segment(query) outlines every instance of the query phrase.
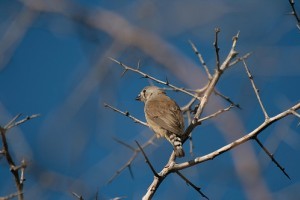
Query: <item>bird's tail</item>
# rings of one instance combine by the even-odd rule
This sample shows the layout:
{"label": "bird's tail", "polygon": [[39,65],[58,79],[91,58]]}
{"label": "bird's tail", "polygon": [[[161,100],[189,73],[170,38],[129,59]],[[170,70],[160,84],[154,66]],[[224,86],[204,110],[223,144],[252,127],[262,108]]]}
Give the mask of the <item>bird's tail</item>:
{"label": "bird's tail", "polygon": [[169,140],[173,146],[176,157],[184,157],[185,155],[182,145],[182,143],[181,138],[174,134],[170,134],[168,140],[169,138]]}

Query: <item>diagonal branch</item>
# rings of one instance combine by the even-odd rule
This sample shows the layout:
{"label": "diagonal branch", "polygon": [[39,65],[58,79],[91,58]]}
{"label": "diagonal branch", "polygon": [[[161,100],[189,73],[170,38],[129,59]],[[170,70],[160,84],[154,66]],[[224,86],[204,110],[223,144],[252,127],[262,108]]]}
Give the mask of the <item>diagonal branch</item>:
{"label": "diagonal branch", "polygon": [[202,194],[200,195],[208,200],[209,199],[202,191],[201,193],[201,189],[202,188],[198,187],[189,180],[182,174],[178,171],[176,171],[176,175],[177,173],[187,184],[191,186],[200,194]]}
{"label": "diagonal branch", "polygon": [[263,150],[270,158],[275,164],[284,174],[288,179],[291,179],[285,170],[285,168],[280,165],[278,161],[274,158],[274,155],[270,153],[268,149],[263,145],[257,137],[254,137],[255,140]]}
{"label": "diagonal branch", "polygon": [[210,115],[203,118],[199,119],[199,123],[201,123],[206,120],[213,118],[219,115],[224,112],[228,111],[235,106],[231,104],[229,107],[222,109]]}
{"label": "diagonal branch", "polygon": [[23,119],[19,121],[15,121],[23,114],[19,114],[17,115],[6,125],[5,125],[4,129],[8,130],[14,127],[26,122],[27,121],[35,118],[40,116],[39,114],[35,114],[30,116],[28,116]]}
{"label": "diagonal branch", "polygon": [[137,141],[135,141],[143,155],[145,159],[147,164],[148,164],[155,177],[159,177],[159,176],[152,165],[150,161],[145,153],[143,149]]}
{"label": "diagonal branch", "polygon": [[138,123],[148,127],[148,124],[136,118],[131,115],[130,114],[128,111],[125,111],[125,112],[118,109],[110,105],[105,103],[104,106],[105,107],[109,108],[116,112],[121,113],[121,114],[126,116],[127,117],[128,117],[134,121],[136,123]]}
{"label": "diagonal branch", "polygon": [[213,44],[214,48],[215,46],[216,58],[216,64],[218,71],[220,68],[220,62],[219,51],[220,49],[218,45],[218,35],[220,32],[220,28],[215,28],[215,40]]}
{"label": "diagonal branch", "polygon": [[[132,163],[140,152],[140,150],[138,147],[136,150],[135,148],[133,155],[129,159],[121,168],[117,170],[113,176],[108,180],[107,184],[109,184],[122,172],[127,168],[128,168],[131,176],[133,179],[133,174],[131,169],[131,165]],[[149,145],[153,144],[153,141],[156,137],[154,134],[147,142],[142,145],[142,147],[143,149],[149,146]]]}
{"label": "diagonal branch", "polygon": [[78,193],[72,192],[72,195],[78,199],[79,200],[84,200],[83,196],[81,195],[76,194]]}
{"label": "diagonal branch", "polygon": [[169,81],[162,81],[141,71],[138,69],[136,69],[126,65],[123,63],[113,58],[109,57],[109,59],[115,62],[121,66],[126,70],[129,70],[142,75],[142,77],[150,79],[160,84],[165,85],[169,87],[174,89],[175,91],[179,91],[196,98],[199,99],[199,97],[190,92],[186,90],[169,83]]}
{"label": "diagonal branch", "polygon": [[175,164],[172,170],[181,170],[195,165],[206,161],[211,160],[220,155],[244,143],[254,138],[258,135],[264,130],[272,124],[277,121],[283,118],[292,114],[293,114],[293,111],[300,109],[300,102],[299,102],[289,109],[282,112],[273,117],[272,117],[265,121],[255,129],[246,135],[224,146],[220,148],[215,151],[203,156],[195,158],[195,159],[185,162],[179,164]]}
{"label": "diagonal branch", "polygon": [[209,80],[213,79],[212,78],[211,73],[210,73],[208,68],[201,54],[198,50],[193,42],[189,41],[190,45],[191,45],[193,50],[198,57],[198,58],[200,62],[204,68],[208,77]]}
{"label": "diagonal branch", "polygon": [[247,74],[249,79],[250,80],[255,93],[261,108],[263,113],[265,117],[265,119],[266,121],[269,117],[261,100],[259,93],[259,91],[256,86],[254,82],[253,77],[249,70],[245,61],[244,59],[243,62],[243,63]]}
{"label": "diagonal branch", "polygon": [[132,150],[133,151],[137,150],[136,149],[130,145],[116,138],[113,138],[114,140],[120,144],[121,144],[126,147]]}
{"label": "diagonal branch", "polygon": [[7,196],[3,197],[0,197],[0,200],[7,200],[14,199],[14,198],[19,196],[21,194],[17,193],[14,193]]}
{"label": "diagonal branch", "polygon": [[295,8],[295,4],[294,0],[289,0],[290,5],[292,9],[292,12],[291,13],[295,18],[297,22],[297,26],[300,31],[300,19]]}
{"label": "diagonal branch", "polygon": [[240,105],[235,103],[228,97],[219,92],[220,91],[214,90],[214,93],[227,101],[232,105],[240,109],[241,109]]}

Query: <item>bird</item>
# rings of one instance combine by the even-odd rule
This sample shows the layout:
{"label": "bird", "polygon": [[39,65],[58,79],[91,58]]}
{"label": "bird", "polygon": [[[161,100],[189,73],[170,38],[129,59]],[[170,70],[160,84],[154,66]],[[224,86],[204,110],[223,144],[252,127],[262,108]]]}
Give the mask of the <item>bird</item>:
{"label": "bird", "polygon": [[185,155],[182,145],[182,137],[184,133],[184,120],[183,115],[180,108],[175,101],[168,97],[163,89],[155,86],[145,86],[136,98],[136,100],[144,102],[144,111],[146,120],[148,125],[155,133],[158,138],[164,137],[172,144],[176,157],[184,157]]}

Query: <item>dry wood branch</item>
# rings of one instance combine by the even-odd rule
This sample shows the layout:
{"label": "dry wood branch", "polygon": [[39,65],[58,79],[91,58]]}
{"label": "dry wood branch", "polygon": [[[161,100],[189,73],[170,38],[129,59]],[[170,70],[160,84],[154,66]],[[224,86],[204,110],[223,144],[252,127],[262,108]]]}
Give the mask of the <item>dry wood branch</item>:
{"label": "dry wood branch", "polygon": [[136,123],[138,123],[148,127],[148,124],[147,123],[140,120],[136,118],[131,115],[130,114],[128,111],[125,111],[125,112],[118,109],[110,105],[105,103],[104,106],[105,107],[112,109],[114,111],[126,116],[127,117],[128,117],[134,121]]}
{"label": "dry wood branch", "polygon": [[212,78],[211,73],[210,73],[208,68],[201,54],[198,50],[193,42],[189,41],[190,45],[191,45],[193,50],[198,57],[198,58],[200,62],[204,68],[208,77],[209,80],[213,79]]}
{"label": "dry wood branch", "polygon": [[25,180],[24,175],[25,177],[24,172],[27,165],[24,159],[22,160],[20,165],[18,166],[16,165],[10,152],[6,136],[7,131],[12,128],[26,122],[27,121],[34,118],[38,117],[40,115],[35,114],[35,115],[28,116],[21,120],[17,121],[17,120],[21,115],[22,114],[18,114],[9,122],[3,127],[0,126],[0,131],[3,149],[1,151],[4,156],[5,157],[8,164],[11,172],[14,178],[15,183],[17,190],[17,195],[19,200],[23,200],[23,185]]}
{"label": "dry wood branch", "polygon": [[[259,93],[259,91],[256,86],[254,82],[252,74],[251,74],[249,69],[244,59],[243,62],[245,69],[253,88],[259,103],[265,118],[266,121],[267,119],[268,121],[269,117],[261,100]],[[255,140],[258,144],[263,150],[271,159],[274,164],[283,172],[286,177],[290,179],[289,175],[285,172],[285,170],[274,157],[268,150],[267,148],[263,146],[263,145],[257,137],[254,137]],[[292,111],[291,113],[295,112],[296,111]]]}
{"label": "dry wood branch", "polygon": [[220,49],[218,45],[218,35],[220,32],[220,28],[215,28],[215,40],[213,44],[214,48],[215,46],[216,60],[216,64],[218,71],[220,68],[220,62],[219,51]]}
{"label": "dry wood branch", "polygon": [[151,170],[155,177],[159,177],[153,166],[147,156],[143,149],[137,141],[135,141],[143,155],[147,164],[148,164]]}
{"label": "dry wood branch", "polygon": [[251,74],[245,61],[244,59],[243,62],[243,63],[247,74],[249,79],[250,80],[255,93],[261,108],[265,118],[267,120],[269,117],[261,100],[259,93],[259,91],[256,86],[254,82],[252,74]]}
{"label": "dry wood branch", "polygon": [[[224,71],[229,65],[232,59],[234,59],[237,55],[238,54],[235,49],[239,34],[238,32],[237,35],[233,37],[233,40],[231,49],[229,53],[224,61],[220,67],[215,72],[205,92],[204,93],[198,108],[196,113],[194,117],[193,124],[196,124],[200,117],[204,109],[205,105],[206,105],[211,94],[214,90],[217,83],[220,77]],[[190,127],[193,128],[195,127]]]}
{"label": "dry wood branch", "polygon": [[14,199],[14,198],[19,196],[21,194],[17,193],[14,193],[7,196],[3,197],[0,197],[0,200],[7,200]]}
{"label": "dry wood branch", "polygon": [[223,113],[230,110],[230,109],[234,107],[235,106],[231,104],[229,107],[222,109],[208,116],[204,117],[200,119],[199,118],[199,123],[201,123],[206,120],[213,118],[221,114],[222,113]]}
{"label": "dry wood branch", "polygon": [[137,150],[136,149],[130,145],[116,138],[113,138],[114,140],[120,144],[121,144],[126,147],[132,150],[133,151]]}
{"label": "dry wood branch", "polygon": [[[108,180],[107,184],[111,183],[117,176],[127,168],[128,168],[131,176],[133,179],[133,174],[131,169],[131,165],[132,163],[140,152],[140,149],[138,148],[134,150],[133,155],[129,159],[120,169],[116,171],[114,175]],[[143,150],[144,149],[150,145],[153,144],[153,141],[156,137],[154,134],[149,140],[142,145]],[[123,141],[122,143],[124,143]]]}
{"label": "dry wood branch", "polygon": [[270,158],[275,164],[284,174],[289,180],[290,178],[286,171],[285,172],[285,168],[281,166],[277,160],[275,159],[274,155],[270,153],[268,149],[263,145],[257,137],[254,137],[255,140],[263,150]]}
{"label": "dry wood branch", "polygon": [[227,101],[232,105],[240,109],[241,109],[240,105],[235,103],[228,97],[219,92],[220,91],[214,90],[214,93]]}
{"label": "dry wood branch", "polygon": [[295,105],[289,109],[282,112],[272,117],[265,121],[255,129],[246,135],[234,141],[229,144],[224,146],[213,152],[203,156],[195,158],[195,159],[189,161],[174,165],[173,170],[181,170],[206,161],[211,160],[220,155],[234,148],[239,145],[244,143],[260,134],[260,133],[272,124],[277,121],[289,115],[293,114],[293,111],[300,109],[300,102]]}
{"label": "dry wood branch", "polygon": [[76,194],[78,193],[72,192],[72,195],[78,199],[79,200],[84,200],[83,196]]}
{"label": "dry wood branch", "polygon": [[246,135],[210,153],[200,157],[184,162],[176,164],[174,161],[174,156],[175,158],[174,152],[171,154],[170,159],[168,163],[164,169],[159,173],[160,177],[164,176],[161,179],[155,178],[154,179],[146,193],[143,199],[151,199],[154,195],[162,181],[163,181],[165,176],[166,176],[170,173],[174,172],[191,167],[195,165],[206,161],[211,160],[232,149],[252,139],[258,135],[264,130],[272,124],[277,121],[289,115],[293,114],[293,111],[300,109],[300,101],[299,103],[295,105],[289,109],[282,112],[273,117],[272,117],[265,121],[259,126],[255,129]]}
{"label": "dry wood branch", "polygon": [[30,116],[28,116],[23,119],[19,121],[15,121],[23,114],[19,114],[17,115],[6,125],[5,125],[4,129],[8,130],[14,127],[26,122],[27,121],[35,118],[40,116],[39,114],[35,114]]}
{"label": "dry wood branch", "polygon": [[297,22],[297,26],[300,31],[300,19],[297,12],[295,8],[295,4],[294,0],[289,0],[290,5],[292,9],[291,16],[292,14],[295,18]]}
{"label": "dry wood branch", "polygon": [[186,182],[186,183],[194,188],[200,195],[208,200],[209,199],[202,191],[201,193],[201,188],[196,186],[197,185],[195,185],[189,180],[181,173],[178,171],[175,172]]}
{"label": "dry wood branch", "polygon": [[195,95],[188,91],[182,88],[181,88],[169,83],[169,81],[162,81],[141,71],[138,68],[136,69],[126,65],[123,63],[113,58],[108,57],[110,58],[109,59],[115,62],[124,68],[125,71],[132,71],[141,75],[143,76],[141,77],[147,78],[156,82],[160,84],[165,85],[169,87],[174,89],[175,91],[179,91],[191,96],[195,98],[199,99],[199,96]]}
{"label": "dry wood branch", "polygon": [[251,56],[249,55],[253,54],[251,53],[252,52],[248,53],[241,57],[239,57],[233,61],[229,64],[228,68],[235,65],[243,60],[245,60]]}

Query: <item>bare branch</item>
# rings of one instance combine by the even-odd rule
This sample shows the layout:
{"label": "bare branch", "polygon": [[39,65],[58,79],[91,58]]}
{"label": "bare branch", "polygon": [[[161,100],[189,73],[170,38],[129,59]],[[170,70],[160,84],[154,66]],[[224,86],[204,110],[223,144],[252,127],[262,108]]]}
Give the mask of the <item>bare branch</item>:
{"label": "bare branch", "polygon": [[0,197],[0,200],[9,200],[19,196],[21,194],[17,193],[14,193],[7,196],[3,197]]}
{"label": "bare branch", "polygon": [[12,157],[10,152],[6,136],[6,132],[10,129],[23,123],[31,119],[38,117],[39,115],[37,114],[29,116],[19,121],[15,121],[21,116],[21,114],[17,114],[11,121],[7,123],[4,127],[0,126],[0,131],[3,149],[1,150],[1,154],[5,157],[8,164],[11,172],[14,178],[15,183],[17,190],[17,195],[19,200],[23,200],[23,186],[25,179],[24,177],[25,169],[27,165],[24,159],[22,161],[20,165],[16,166],[15,162]]}
{"label": "bare branch", "polygon": [[211,160],[220,155],[236,147],[237,146],[242,144],[253,138],[254,138],[258,135],[264,130],[272,124],[277,121],[289,115],[293,114],[293,111],[300,109],[300,102],[295,105],[289,109],[282,112],[273,117],[270,118],[266,120],[260,125],[255,129],[246,135],[222,147],[215,151],[203,156],[195,158],[195,159],[185,162],[179,164],[175,164],[172,170],[181,170],[209,160]]}
{"label": "bare branch", "polygon": [[233,66],[239,62],[243,60],[245,60],[249,57],[251,57],[249,56],[253,53],[249,52],[251,53],[248,53],[241,57],[239,57],[233,61],[229,64],[228,68],[232,66]]}
{"label": "bare branch", "polygon": [[294,115],[300,119],[300,114],[294,111],[291,111],[293,114]]}
{"label": "bare branch", "polygon": [[16,120],[23,114],[19,114],[13,118],[4,128],[4,129],[8,130],[14,127],[26,122],[27,121],[35,118],[41,116],[38,114],[34,114],[30,116],[28,116],[21,120],[16,122]]}
{"label": "bare branch", "polygon": [[74,196],[79,200],[84,200],[84,198],[80,195],[76,194],[78,193],[72,192],[73,197]]}
{"label": "bare branch", "polygon": [[[138,147],[136,150],[135,148],[133,155],[129,159],[120,169],[116,171],[114,175],[108,180],[107,184],[111,183],[119,174],[127,168],[128,168],[131,176],[133,179],[133,174],[131,169],[131,165],[133,161],[134,161],[138,154],[139,154],[140,150]],[[153,144],[153,141],[156,137],[154,134],[147,142],[142,145],[142,147],[143,149],[147,147],[152,144]]]}
{"label": "bare branch", "polygon": [[111,109],[116,112],[121,113],[121,114],[126,116],[127,117],[128,117],[134,121],[136,123],[138,123],[148,127],[148,124],[147,123],[140,120],[136,118],[129,114],[129,112],[127,111],[124,112],[108,104],[104,103],[104,107],[110,108]]}
{"label": "bare branch", "polygon": [[285,170],[274,157],[274,155],[269,152],[267,148],[263,145],[257,137],[254,137],[255,140],[267,155],[269,156],[273,163],[275,163],[275,164],[284,174],[288,179],[291,179]]}
{"label": "bare branch", "polygon": [[198,120],[199,123],[201,123],[206,120],[213,118],[219,115],[224,112],[228,111],[235,106],[231,104],[229,107],[222,109],[210,115],[205,117]]}
{"label": "bare branch", "polygon": [[187,184],[191,186],[203,197],[207,199],[209,199],[205,194],[201,192],[201,188],[196,186],[197,185],[195,185],[190,181],[182,174],[178,171],[176,171],[176,175],[177,173]]}
{"label": "bare branch", "polygon": [[214,90],[214,93],[227,101],[232,105],[240,109],[241,109],[240,105],[235,103],[228,97],[219,92],[220,91]]}
{"label": "bare branch", "polygon": [[130,145],[116,138],[113,138],[115,141],[130,149],[133,151],[137,150],[136,149]]}
{"label": "bare branch", "polygon": [[198,58],[200,62],[204,68],[205,70],[209,80],[213,79],[212,78],[211,73],[210,73],[208,68],[202,56],[196,47],[193,42],[189,41],[190,45],[191,45],[193,50],[198,57]]}
{"label": "bare branch", "polygon": [[[219,70],[215,70],[213,77],[209,83],[209,84],[205,92],[204,93],[199,106],[196,113],[194,117],[193,123],[196,124],[199,119],[204,109],[205,105],[206,105],[211,94],[213,92],[216,85],[220,77],[223,72],[229,65],[232,59],[234,59],[238,53],[237,53],[235,49],[239,34],[239,31],[236,36],[233,37],[233,40],[231,49],[225,60],[219,68]],[[195,127],[191,127],[192,130]]]}
{"label": "bare branch", "polygon": [[196,98],[199,99],[199,97],[186,90],[169,83],[168,81],[162,81],[141,71],[138,69],[133,68],[124,64],[117,60],[113,58],[109,57],[109,59],[115,62],[121,66],[126,70],[129,70],[142,75],[142,77],[150,79],[160,84],[168,86],[171,88],[172,88],[177,91],[179,91]]}
{"label": "bare branch", "polygon": [[220,28],[215,28],[215,40],[213,44],[214,48],[215,46],[216,58],[216,64],[218,71],[220,68],[220,64],[219,51],[220,49],[218,45],[218,35],[220,32]]}
{"label": "bare branch", "polygon": [[124,196],[119,196],[121,197],[115,197],[109,200],[117,200],[126,199],[128,197]]}
{"label": "bare branch", "polygon": [[251,81],[251,83],[257,98],[261,108],[266,120],[269,118],[269,117],[265,109],[260,97],[259,92],[259,91],[256,86],[254,82],[253,77],[250,72],[244,59],[243,62],[245,69],[250,81]]}
{"label": "bare branch", "polygon": [[143,155],[146,161],[146,162],[149,166],[154,175],[154,176],[159,177],[159,176],[152,165],[150,161],[145,153],[143,149],[137,141],[135,141]]}
{"label": "bare branch", "polygon": [[289,0],[290,5],[292,9],[291,16],[292,14],[295,18],[297,22],[297,27],[300,31],[300,19],[295,8],[295,4],[294,0]]}

